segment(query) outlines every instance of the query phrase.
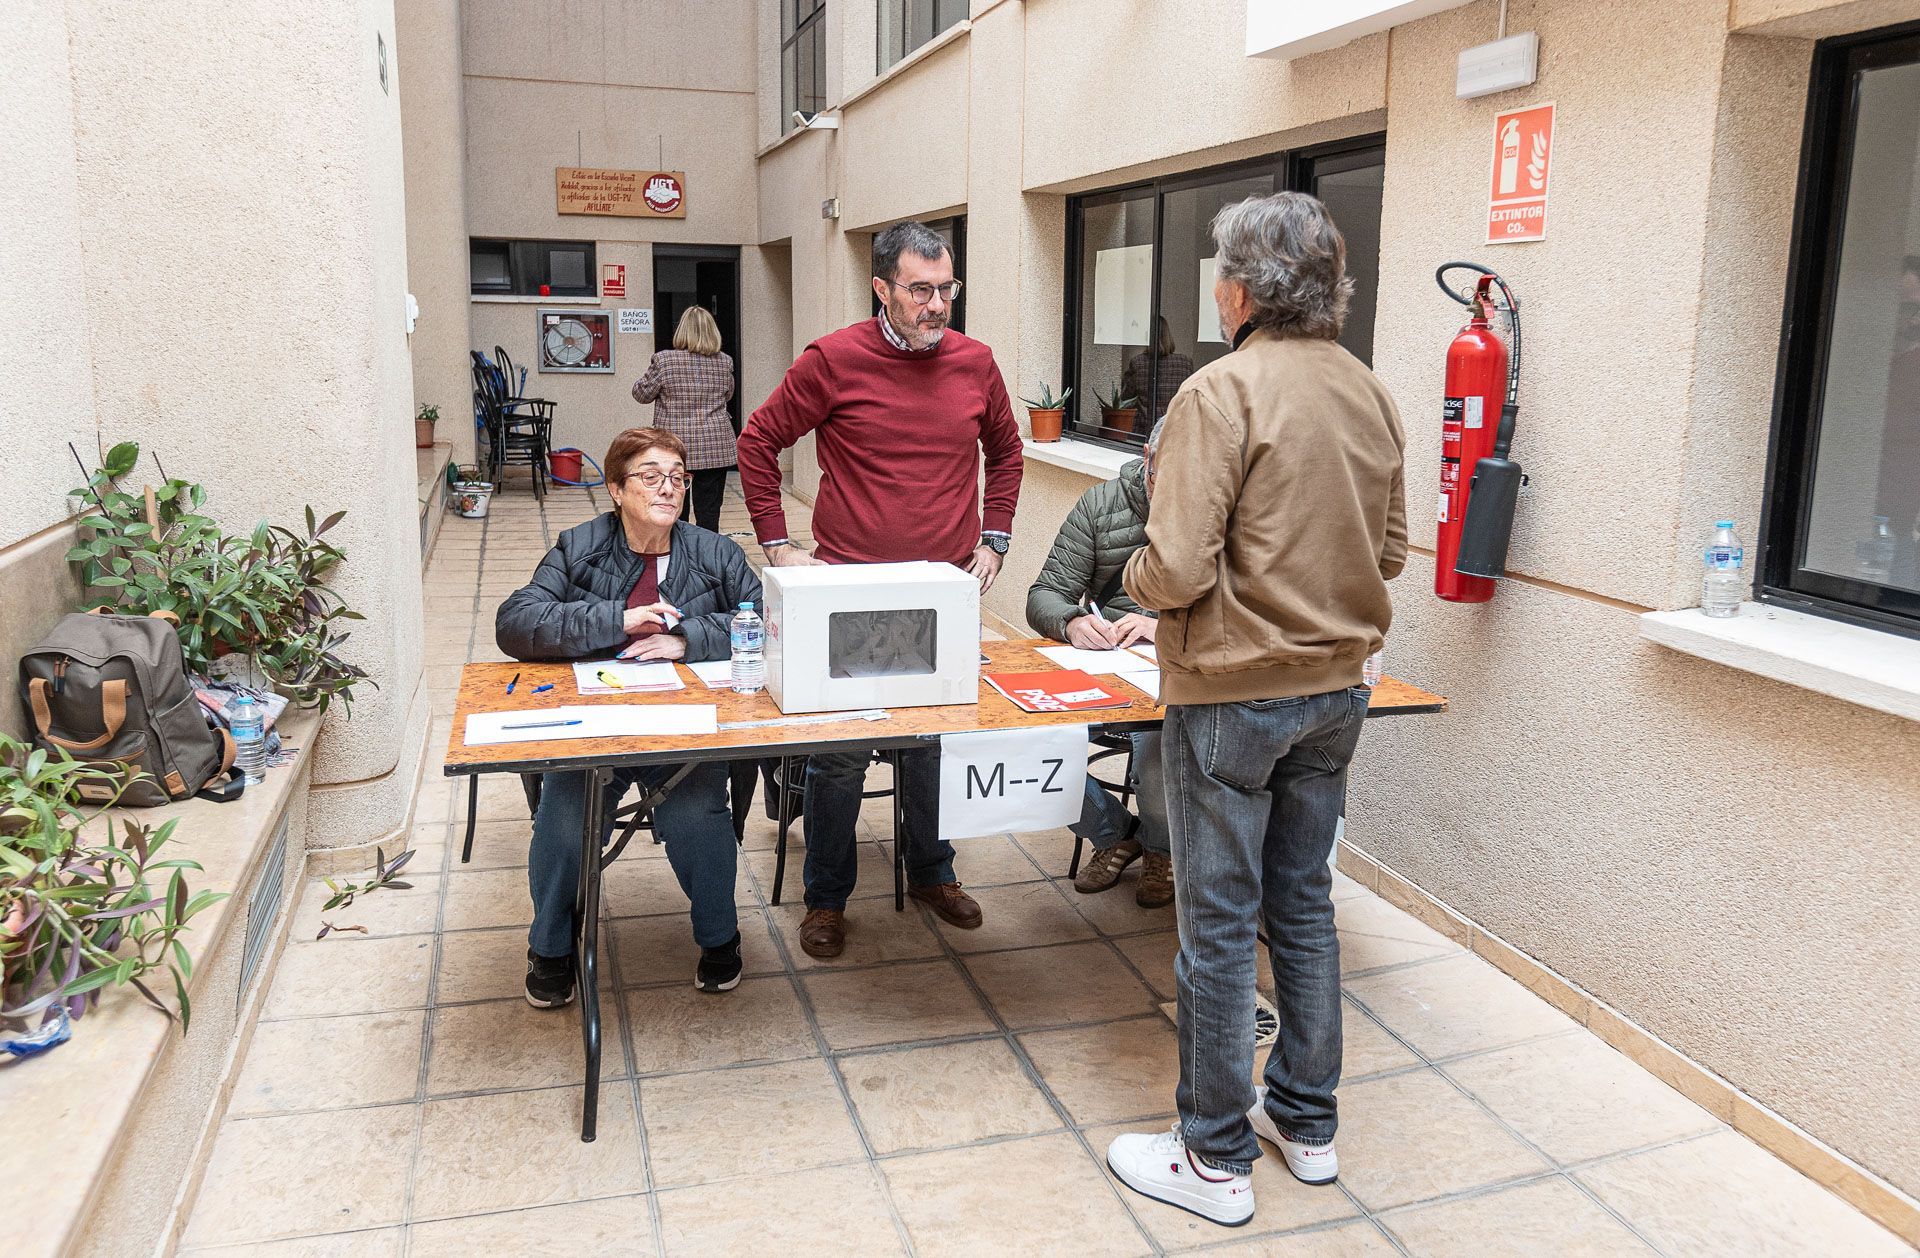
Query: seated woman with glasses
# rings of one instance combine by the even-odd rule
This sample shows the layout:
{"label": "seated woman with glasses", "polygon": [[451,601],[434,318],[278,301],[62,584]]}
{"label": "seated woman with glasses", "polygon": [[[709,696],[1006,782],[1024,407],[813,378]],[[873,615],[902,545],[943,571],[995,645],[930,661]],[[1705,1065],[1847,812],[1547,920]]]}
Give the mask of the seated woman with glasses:
{"label": "seated woman with glasses", "polygon": [[[741,603],[761,606],[762,586],[737,543],[679,519],[688,484],[685,445],[660,427],[624,430],[611,444],[605,462],[606,483],[615,510],[562,533],[526,585],[502,602],[495,622],[499,648],[519,661],[563,661],[599,658],[705,661],[729,658],[731,620]],[[694,941],[702,949],[694,984],[703,992],[723,992],[737,986],[742,968],[735,905],[737,847],[729,808],[727,763],[699,763],[651,813],[672,870],[690,901]],[[585,771],[545,773],[530,846],[529,880],[535,913],[530,931],[526,997],[536,1007],[559,1007],[573,1000],[574,903],[586,803]],[[613,808],[630,785],[652,790],[677,770],[669,766],[617,769],[607,790],[603,846],[611,833]]]}

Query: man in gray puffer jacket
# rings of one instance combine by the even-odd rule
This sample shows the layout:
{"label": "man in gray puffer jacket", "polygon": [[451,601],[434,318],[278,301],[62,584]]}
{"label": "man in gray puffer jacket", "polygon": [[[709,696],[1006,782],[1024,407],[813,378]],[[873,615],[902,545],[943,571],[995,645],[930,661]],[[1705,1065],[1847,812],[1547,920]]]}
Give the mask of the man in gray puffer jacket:
{"label": "man in gray puffer jacket", "polygon": [[[1026,619],[1035,632],[1091,651],[1154,641],[1156,614],[1138,607],[1120,586],[1120,575],[1129,557],[1144,545],[1152,481],[1152,462],[1160,431],[1157,425],[1147,445],[1146,458],[1125,464],[1117,478],[1091,487],[1069,512],[1027,600]],[[1077,892],[1093,893],[1113,888],[1129,863],[1144,858],[1135,900],[1143,907],[1161,907],[1173,901],[1173,887],[1157,731],[1134,735],[1132,764],[1140,817],[1131,816],[1117,798],[1088,775],[1081,819],[1070,828],[1096,849],[1073,882]]]}

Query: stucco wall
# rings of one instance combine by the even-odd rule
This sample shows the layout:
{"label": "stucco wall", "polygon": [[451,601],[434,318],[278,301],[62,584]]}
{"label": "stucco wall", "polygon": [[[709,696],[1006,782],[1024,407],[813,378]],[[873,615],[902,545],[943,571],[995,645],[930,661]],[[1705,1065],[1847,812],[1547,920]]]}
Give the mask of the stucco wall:
{"label": "stucco wall", "polygon": [[397,0],[395,8],[398,79],[403,125],[409,289],[419,304],[419,318],[409,339],[416,404],[435,404],[442,412],[435,439],[451,443],[454,461],[472,463],[474,446],[470,399],[468,296],[469,276],[465,194],[465,141],[459,0]]}
{"label": "stucco wall", "polygon": [[325,847],[370,839],[404,825],[411,766],[400,763],[425,715],[416,698],[420,673],[420,607],[411,376],[403,322],[406,264],[398,97],[378,83],[376,37],[394,42],[391,4],[365,0],[341,14],[244,3],[215,10],[169,7],[162,22],[117,7],[75,6],[68,11],[64,59],[71,68],[73,168],[82,274],[71,292],[112,294],[84,307],[92,367],[89,384],[103,442],[137,439],[175,474],[205,482],[213,511],[234,528],[266,518],[294,525],[304,504],[348,513],[331,537],[349,553],[336,585],[370,623],[345,649],[380,685],[328,720],[315,750],[314,844]]}

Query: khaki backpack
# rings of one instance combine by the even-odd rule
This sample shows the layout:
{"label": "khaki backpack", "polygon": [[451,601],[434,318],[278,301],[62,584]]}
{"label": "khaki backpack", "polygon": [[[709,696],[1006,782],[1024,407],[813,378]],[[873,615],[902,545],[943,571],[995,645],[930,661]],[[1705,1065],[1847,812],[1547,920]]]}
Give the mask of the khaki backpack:
{"label": "khaki backpack", "polygon": [[[122,761],[128,766],[118,804],[155,807],[198,794],[223,801],[237,797],[244,788],[244,776],[233,770],[236,748],[231,734],[211,728],[193,690],[171,615],[162,613],[141,617],[100,612],[67,614],[18,664],[22,706],[30,713],[36,746],[63,750],[80,760],[106,767]],[[111,799],[115,791],[102,782],[81,785],[82,796],[97,803]],[[232,781],[222,790],[203,790],[211,781],[231,772]]]}

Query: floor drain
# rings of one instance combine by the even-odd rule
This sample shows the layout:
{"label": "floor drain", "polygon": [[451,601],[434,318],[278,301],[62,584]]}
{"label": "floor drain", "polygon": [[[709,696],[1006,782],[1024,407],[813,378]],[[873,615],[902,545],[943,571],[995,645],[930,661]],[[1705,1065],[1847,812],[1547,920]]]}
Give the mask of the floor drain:
{"label": "floor drain", "polygon": [[1277,1038],[1279,1021],[1276,1007],[1263,996],[1256,995],[1254,1022],[1254,1043],[1257,1048],[1271,1045]]}

